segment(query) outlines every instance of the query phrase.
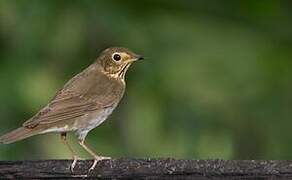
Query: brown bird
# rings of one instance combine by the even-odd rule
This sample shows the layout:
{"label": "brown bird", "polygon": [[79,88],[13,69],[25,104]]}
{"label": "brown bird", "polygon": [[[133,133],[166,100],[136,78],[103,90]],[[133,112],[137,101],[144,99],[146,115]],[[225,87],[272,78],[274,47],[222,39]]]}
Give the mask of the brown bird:
{"label": "brown bird", "polygon": [[75,152],[66,140],[66,132],[75,132],[78,137],[78,142],[88,153],[94,157],[94,162],[89,170],[93,170],[99,160],[108,159],[110,158],[96,155],[85,143],[85,139],[89,131],[98,126],[107,119],[107,118],[117,106],[123,95],[126,87],[125,80],[125,74],[132,63],[143,58],[141,55],[138,55],[125,48],[119,47],[113,47],[104,50],[96,60],[88,67],[70,80],[65,85],[44,108],[40,110],[37,114],[27,121],[19,128],[0,137],[0,143],[7,144],[27,138],[35,135],[53,132],[61,133],[61,138],[63,142],[68,148],[72,154],[73,158],[73,162],[70,167],[72,172],[79,158]]}

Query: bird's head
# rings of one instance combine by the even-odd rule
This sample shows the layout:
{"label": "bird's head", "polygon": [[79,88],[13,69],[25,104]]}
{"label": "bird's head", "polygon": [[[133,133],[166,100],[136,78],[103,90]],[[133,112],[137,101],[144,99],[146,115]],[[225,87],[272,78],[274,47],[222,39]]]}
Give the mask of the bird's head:
{"label": "bird's head", "polygon": [[125,48],[121,47],[112,47],[104,50],[97,59],[97,63],[102,67],[103,71],[113,77],[120,78],[124,79],[125,74],[131,64],[136,61],[144,59],[143,56],[136,54],[133,52]]}

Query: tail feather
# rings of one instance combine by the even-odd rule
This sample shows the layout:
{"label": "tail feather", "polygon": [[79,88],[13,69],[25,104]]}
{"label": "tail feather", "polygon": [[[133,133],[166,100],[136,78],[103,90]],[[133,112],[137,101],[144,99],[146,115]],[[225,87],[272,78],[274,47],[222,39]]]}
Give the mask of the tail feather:
{"label": "tail feather", "polygon": [[38,131],[34,130],[36,129],[31,129],[23,127],[21,127],[19,128],[14,130],[0,137],[0,144],[9,144],[14,142],[19,141],[32,136],[38,134]]}

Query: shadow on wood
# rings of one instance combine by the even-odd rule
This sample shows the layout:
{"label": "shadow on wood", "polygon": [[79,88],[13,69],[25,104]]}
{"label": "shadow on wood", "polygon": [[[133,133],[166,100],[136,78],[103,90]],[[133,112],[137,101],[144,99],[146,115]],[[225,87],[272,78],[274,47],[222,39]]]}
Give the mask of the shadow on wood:
{"label": "shadow on wood", "polygon": [[220,180],[227,179],[292,179],[292,161],[261,161],[245,160],[241,161],[209,160],[186,160],[164,159],[117,159],[115,160],[106,160],[99,162],[94,171],[88,172],[90,166],[93,161],[87,160],[82,160],[77,163],[74,173],[70,172],[69,167],[72,161],[66,160],[51,160],[29,161],[0,161],[0,178],[9,178],[14,179],[19,178],[42,179],[46,179],[50,178],[55,179],[61,179],[100,178],[150,179],[203,179],[201,180],[214,179]]}

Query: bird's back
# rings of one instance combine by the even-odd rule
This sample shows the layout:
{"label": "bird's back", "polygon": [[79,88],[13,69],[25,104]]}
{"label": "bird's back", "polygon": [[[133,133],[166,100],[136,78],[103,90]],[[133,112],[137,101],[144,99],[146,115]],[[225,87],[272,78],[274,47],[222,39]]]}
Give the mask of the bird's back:
{"label": "bird's back", "polygon": [[100,70],[93,64],[70,80],[64,87],[63,89],[59,91],[49,104],[33,117],[29,120],[24,123],[23,126],[33,128],[40,125],[45,125],[48,129],[52,124],[53,126],[56,122],[60,123],[63,121],[67,122],[74,118],[81,117],[86,114],[106,108],[114,105],[118,103],[122,97],[125,89],[125,84],[119,81],[108,76]]}

